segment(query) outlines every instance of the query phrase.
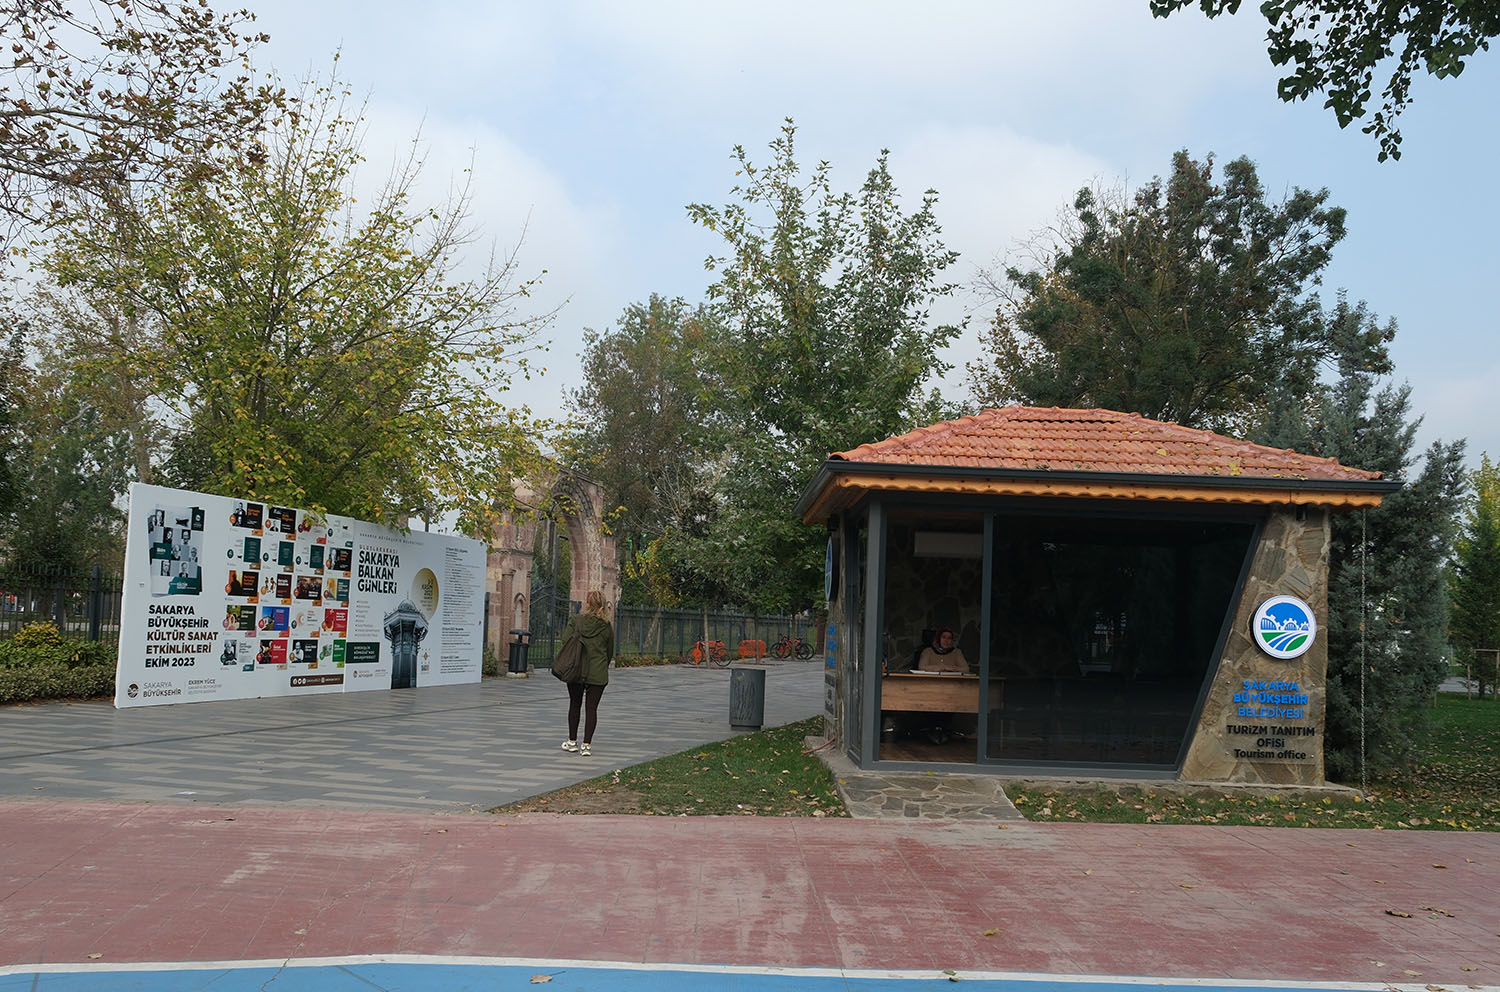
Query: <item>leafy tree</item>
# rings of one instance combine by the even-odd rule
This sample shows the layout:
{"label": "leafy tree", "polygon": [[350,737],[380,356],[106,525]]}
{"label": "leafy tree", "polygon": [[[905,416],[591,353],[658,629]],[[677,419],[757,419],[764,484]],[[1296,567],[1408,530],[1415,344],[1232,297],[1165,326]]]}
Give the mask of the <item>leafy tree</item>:
{"label": "leafy tree", "polygon": [[1199,428],[1231,431],[1263,416],[1274,389],[1292,387],[1299,396],[1309,393],[1327,346],[1318,303],[1310,294],[1344,232],[1344,210],[1328,205],[1328,192],[1297,189],[1281,202],[1269,202],[1252,163],[1243,157],[1229,163],[1215,182],[1212,156],[1199,163],[1183,151],[1174,155],[1169,179],[1154,179],[1132,195],[1081,190],[1061,231],[1061,243],[1036,271],[1007,268],[1004,281],[990,281],[999,299],[995,321],[982,337],[990,355],[967,366],[975,396],[983,405],[1028,404],[1117,409]]}
{"label": "leafy tree", "polygon": [[[571,439],[570,463],[604,485],[609,506],[617,508],[613,525],[626,556],[625,599],[635,602],[662,602],[642,585],[649,562],[648,550],[670,527],[683,525],[684,509],[702,488],[705,462],[722,452],[722,432],[715,430],[714,375],[704,362],[720,332],[706,307],[689,308],[685,301],[652,295],[647,302],[628,305],[615,327],[602,333],[586,330],[582,361],[583,385],[568,395],[578,425]],[[657,575],[658,595],[673,584]]]}
{"label": "leafy tree", "polygon": [[1442,576],[1452,549],[1455,516],[1464,486],[1464,442],[1433,443],[1418,461],[1413,451],[1420,419],[1410,416],[1410,386],[1379,386],[1380,374],[1369,367],[1368,341],[1386,333],[1362,306],[1341,305],[1332,323],[1338,380],[1310,405],[1315,414],[1307,429],[1304,450],[1407,482],[1403,489],[1386,497],[1378,509],[1334,516],[1330,551],[1326,755],[1329,774],[1350,781],[1388,772],[1410,758],[1415,734],[1425,720],[1425,706],[1445,674],[1449,594]]}
{"label": "leafy tree", "polygon": [[756,165],[742,146],[733,151],[739,181],[725,207],[690,204],[689,217],[724,238],[726,253],[708,258],[705,266],[719,275],[708,296],[729,330],[716,360],[724,376],[724,411],[731,428],[724,499],[707,528],[707,537],[724,565],[727,584],[738,601],[766,609],[800,608],[814,600],[822,561],[822,536],[804,528],[791,512],[800,491],[827,454],[901,432],[930,410],[931,397],[922,393],[929,380],[946,369],[938,354],[959,329],[930,321],[929,306],[954,288],[940,279],[957,256],[942,244],[934,211],[937,194],[929,189],[914,212],[904,212],[883,151],[857,193],[835,192],[826,161],[805,174],[795,155],[796,126],[789,119],[770,146],[770,165]]}
{"label": "leafy tree", "polygon": [[223,17],[202,0],[100,0],[68,6],[59,0],[0,0],[0,30],[7,44],[0,65],[0,213],[13,224],[52,220],[68,210],[75,197],[115,196],[121,184],[159,179],[162,170],[183,155],[198,156],[206,149],[239,147],[259,128],[264,110],[282,100],[280,91],[253,83],[248,71],[248,55],[269,37],[246,31],[254,16],[244,9]]}
{"label": "leafy tree", "polygon": [[95,293],[62,290],[53,283],[43,283],[24,301],[36,362],[48,384],[43,394],[56,397],[64,394],[85,416],[101,444],[107,436],[120,462],[106,471],[122,496],[129,481],[152,483],[167,439],[146,382],[131,376],[131,363],[121,362],[120,356],[149,353],[160,347],[159,330],[150,315]]}
{"label": "leafy tree", "polygon": [[0,520],[4,518],[18,498],[14,463],[21,439],[22,393],[24,343],[21,331],[15,330],[0,350]]}
{"label": "leafy tree", "polygon": [[1480,467],[1470,475],[1470,500],[1465,514],[1464,525],[1458,540],[1451,578],[1452,611],[1450,631],[1453,644],[1464,661],[1473,660],[1472,670],[1479,683],[1480,695],[1499,689],[1493,655],[1474,657],[1475,649],[1492,651],[1500,647],[1500,468],[1482,454]]}
{"label": "leafy tree", "polygon": [[14,466],[20,497],[5,519],[5,563],[76,571],[96,563],[121,561],[124,520],[114,498],[124,488],[123,453],[118,447],[120,436],[109,432],[99,412],[69,388],[65,379],[44,369],[28,382],[23,437]]}
{"label": "leafy tree", "polygon": [[[1326,94],[1325,107],[1333,111],[1341,128],[1366,117],[1375,73],[1392,58],[1396,60],[1381,95],[1382,104],[1362,130],[1380,140],[1379,160],[1399,159],[1402,139],[1395,121],[1410,102],[1410,84],[1419,68],[1440,79],[1461,74],[1469,57],[1489,48],[1489,39],[1500,33],[1500,3],[1495,0],[1407,0],[1397,3],[1362,0],[1265,0],[1258,8],[1268,22],[1268,52],[1273,65],[1293,67],[1278,83],[1278,97],[1286,103],[1306,99],[1314,94]],[[1163,18],[1187,6],[1197,6],[1210,18],[1238,12],[1242,0],[1150,0],[1152,15]]]}
{"label": "leafy tree", "polygon": [[356,205],[354,186],[359,158],[358,121],[344,113],[339,94],[330,86],[303,95],[302,112],[269,131],[253,154],[223,153],[185,163],[164,187],[129,191],[61,234],[47,267],[62,286],[108,302],[126,326],[145,328],[130,350],[97,356],[94,373],[142,385],[172,438],[160,462],[163,482],[393,522],[414,506],[436,514],[456,509],[473,526],[537,457],[529,415],[502,406],[499,394],[514,376],[526,374],[540,320],[517,316],[512,308],[530,287],[514,281],[514,258],[493,261],[477,278],[456,277],[460,251],[469,243],[464,193],[442,208],[421,208],[412,200],[421,162],[411,158],[369,202]]}

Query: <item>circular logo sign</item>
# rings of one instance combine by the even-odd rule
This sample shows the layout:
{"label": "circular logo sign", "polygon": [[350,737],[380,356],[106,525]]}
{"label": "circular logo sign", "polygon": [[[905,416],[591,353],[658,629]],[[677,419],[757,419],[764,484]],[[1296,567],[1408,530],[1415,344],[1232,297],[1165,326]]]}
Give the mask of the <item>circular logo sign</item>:
{"label": "circular logo sign", "polygon": [[1300,656],[1310,649],[1316,638],[1317,623],[1310,606],[1294,596],[1275,596],[1263,602],[1252,619],[1252,633],[1264,653],[1280,659],[1292,659]]}
{"label": "circular logo sign", "polygon": [[433,616],[438,602],[439,594],[438,580],[432,570],[428,568],[423,568],[417,574],[412,584],[410,596],[412,602],[423,615],[430,620]]}

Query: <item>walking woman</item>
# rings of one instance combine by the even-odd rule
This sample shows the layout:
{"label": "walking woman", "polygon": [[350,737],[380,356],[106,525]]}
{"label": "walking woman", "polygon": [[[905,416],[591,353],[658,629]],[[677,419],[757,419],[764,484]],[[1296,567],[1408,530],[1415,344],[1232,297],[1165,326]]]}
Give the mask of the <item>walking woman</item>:
{"label": "walking woman", "polygon": [[[607,618],[607,607],[602,592],[592,589],[587,595],[583,612],[571,619],[563,635],[564,642],[577,628],[583,647],[583,665],[579,681],[569,683],[568,737],[560,747],[566,751],[590,755],[592,738],[597,725],[598,705],[609,678],[609,668],[613,653],[614,631]],[[584,731],[581,743],[577,740],[581,712],[584,717]]]}

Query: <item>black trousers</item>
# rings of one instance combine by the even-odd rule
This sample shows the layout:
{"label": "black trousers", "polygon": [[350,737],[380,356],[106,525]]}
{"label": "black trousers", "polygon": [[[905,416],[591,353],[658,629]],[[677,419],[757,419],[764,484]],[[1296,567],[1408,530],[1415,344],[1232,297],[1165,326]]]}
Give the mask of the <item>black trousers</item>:
{"label": "black trousers", "polygon": [[586,713],[583,741],[590,744],[598,722],[598,706],[606,685],[586,685],[582,683],[568,683],[570,704],[568,714],[568,740],[577,740],[581,711]]}

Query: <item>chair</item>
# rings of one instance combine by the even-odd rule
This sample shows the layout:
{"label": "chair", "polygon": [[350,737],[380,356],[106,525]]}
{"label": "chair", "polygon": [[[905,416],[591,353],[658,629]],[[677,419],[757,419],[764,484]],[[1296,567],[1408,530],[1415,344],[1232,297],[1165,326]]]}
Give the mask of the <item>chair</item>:
{"label": "chair", "polygon": [[912,655],[908,665],[908,670],[912,671],[916,671],[919,660],[924,650],[930,647],[937,633],[936,629],[923,629],[920,640]]}

